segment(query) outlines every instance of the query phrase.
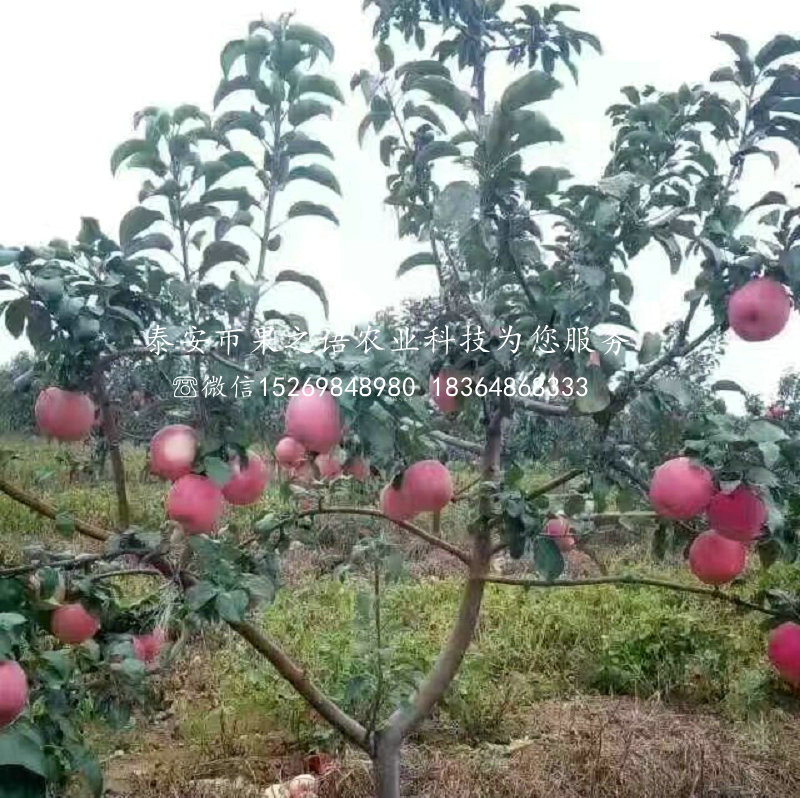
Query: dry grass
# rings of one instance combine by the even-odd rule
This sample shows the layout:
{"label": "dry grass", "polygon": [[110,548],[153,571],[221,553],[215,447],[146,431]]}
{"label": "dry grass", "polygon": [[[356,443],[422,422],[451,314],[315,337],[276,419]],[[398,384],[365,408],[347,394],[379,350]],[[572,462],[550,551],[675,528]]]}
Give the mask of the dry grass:
{"label": "dry grass", "polygon": [[[633,699],[601,697],[564,702],[543,702],[531,712],[525,737],[506,746],[409,745],[406,750],[403,771],[404,795],[420,798],[636,798],[793,798],[800,794],[800,747],[789,719],[771,723],[769,740],[759,742],[741,735],[712,715],[680,712],[657,702],[639,703]],[[281,749],[279,741],[260,739],[260,756],[240,755],[256,741],[241,738],[233,748],[212,759],[198,751],[177,748],[168,734],[153,737],[151,751],[134,762],[118,760],[108,766],[116,794],[141,798],[198,798],[205,794],[202,779],[222,779],[217,798],[244,798],[246,794],[259,795],[268,785],[302,771],[307,764],[301,755]],[[348,754],[340,759],[335,770],[321,780],[320,798],[366,798],[372,794],[368,762],[358,755]]]}

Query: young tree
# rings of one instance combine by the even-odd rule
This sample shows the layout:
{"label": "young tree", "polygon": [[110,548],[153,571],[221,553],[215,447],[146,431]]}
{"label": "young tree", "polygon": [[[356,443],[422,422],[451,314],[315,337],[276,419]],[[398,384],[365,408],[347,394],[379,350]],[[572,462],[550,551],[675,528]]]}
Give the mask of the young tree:
{"label": "young tree", "polygon": [[[563,139],[541,110],[587,46],[600,51],[596,38],[563,22],[569,5],[507,7],[503,0],[399,0],[375,4],[378,72],[362,71],[351,82],[370,106],[358,133],[376,132],[400,235],[414,237],[421,246],[397,271],[433,266],[440,282],[436,327],[456,327],[461,344],[442,354],[369,348],[369,330],[357,331],[356,354],[294,354],[257,345],[267,325],[283,344],[304,331],[302,319],[262,309],[261,299],[275,282],[299,281],[328,303],[319,283],[290,269],[267,275],[283,223],[308,214],[337,221],[330,208],[306,201],[293,203],[279,219],[282,191],[293,180],[311,180],[338,193],[336,177],[320,162],[331,150],[299,129],[343,97],[315,65],[334,51],[327,38],[290,18],[251,25],[247,37],[225,45],[215,105],[243,97],[248,110],[225,110],[212,118],[195,107],[140,112],[145,134],[118,147],[111,163],[149,170],[137,207],[124,217],[116,242],[86,219],[76,244],[0,251],[18,297],[5,305],[6,325],[17,336],[25,329],[53,385],[36,401],[39,428],[62,439],[89,434],[86,401],[96,402],[114,466],[118,503],[116,531],[68,518],[78,532],[105,542],[101,554],[61,559],[40,551],[35,561],[0,573],[0,656],[12,663],[2,683],[11,687],[0,760],[37,789],[82,768],[99,792],[100,780],[68,715],[86,682],[77,672],[106,675],[108,708],[122,710],[120,684],[137,684],[161,647],[161,630],[147,614],[122,613],[106,583],[108,561],[140,560],[130,573],[165,576],[174,585],[175,620],[224,622],[261,653],[327,722],[374,761],[376,796],[399,796],[401,746],[439,702],[456,676],[477,624],[486,583],[557,589],[604,583],[687,591],[783,621],[770,638],[769,657],[786,680],[800,680],[798,600],[785,594],[744,597],[718,588],[740,571],[750,546],[768,563],[779,555],[794,561],[799,508],[797,431],[779,420],[734,418],[712,401],[694,407],[681,439],[649,482],[653,451],[630,431],[693,401],[681,363],[719,334],[766,341],[782,330],[800,288],[800,217],[785,196],[772,191],[748,209],[737,204],[737,188],[752,157],[779,158],[768,144],[781,137],[800,147],[800,69],[794,63],[800,41],[781,34],[753,54],[741,38],[719,34],[736,59],[710,76],[721,92],[700,84],[670,92],[624,87],[625,99],[608,110],[616,131],[609,163],[597,185],[572,184],[565,170],[546,165],[547,143]],[[388,548],[379,535],[358,544],[374,569],[375,675],[360,714],[336,704],[289,654],[248,619],[256,601],[269,599],[278,584],[276,562],[297,528],[327,514],[384,520],[448,553],[465,568],[461,601],[438,659],[410,697],[393,695],[383,683],[380,600]],[[191,339],[159,356],[189,360],[197,386],[236,375],[264,384],[251,406],[199,392],[193,413],[150,445],[153,468],[173,480],[166,511],[185,531],[178,537],[132,525],[108,372],[114,365],[155,356],[160,332],[191,326]],[[567,581],[561,547],[590,535],[595,515],[582,512],[588,497],[599,515],[615,486],[633,508],[650,502],[678,543],[693,539],[690,567],[709,588],[627,576]],[[685,313],[666,339],[648,333],[638,342],[628,309],[635,290],[626,267],[651,241],[663,248],[672,275],[688,260],[698,273]],[[520,469],[503,461],[505,435],[513,417],[530,414],[550,425],[580,424],[582,446],[570,452],[565,470],[537,489],[523,489]],[[275,450],[292,510],[265,516],[248,537],[215,533],[224,503],[257,503],[268,475],[250,448],[256,415],[276,404],[284,414],[285,436]],[[441,533],[452,491],[449,472],[436,456],[443,446],[457,446],[479,460],[466,548]],[[324,482],[342,466],[355,479],[384,475],[379,509],[330,503],[347,492]],[[529,553],[538,577],[493,575],[491,559],[506,549],[516,558]],[[45,516],[56,516],[53,506],[0,476],[0,490]],[[504,62],[520,72],[494,97],[487,91],[487,72]],[[473,415],[473,440],[447,433],[448,416]],[[393,44],[400,36],[421,51],[421,58],[395,65]],[[554,507],[547,494],[581,478],[568,506]],[[207,279],[212,268],[235,263],[224,287]],[[756,236],[741,231],[744,219],[765,207]],[[569,524],[544,524],[553,509],[579,517]],[[244,345],[227,350],[225,333],[236,327]],[[198,330],[222,335],[213,346],[198,343]],[[695,330],[699,309],[709,308],[709,325]],[[47,633],[76,648],[49,649]],[[699,535],[705,514],[716,535]],[[63,588],[62,571],[81,574]],[[414,520],[430,512],[428,527]]]}

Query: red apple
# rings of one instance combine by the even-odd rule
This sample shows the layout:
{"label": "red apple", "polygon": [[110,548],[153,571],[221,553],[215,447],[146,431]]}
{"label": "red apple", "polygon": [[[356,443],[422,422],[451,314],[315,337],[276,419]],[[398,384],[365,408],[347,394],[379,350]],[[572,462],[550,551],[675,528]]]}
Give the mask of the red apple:
{"label": "red apple", "polygon": [[800,624],[792,622],[786,622],[773,629],[769,636],[768,647],[768,659],[784,680],[796,687],[800,687]]}
{"label": "red apple", "polygon": [[178,424],[167,426],[158,431],[153,437],[150,443],[150,472],[172,482],[191,473],[197,450],[198,444],[197,435],[194,429],[185,425]]}
{"label": "red apple", "polygon": [[369,462],[364,458],[360,456],[356,456],[347,463],[344,469],[345,474],[360,482],[364,482],[368,480],[370,476],[370,469]]}
{"label": "red apple", "polygon": [[728,301],[728,318],[731,328],[745,341],[763,341],[771,339],[780,333],[787,323],[792,305],[791,298],[782,284],[769,278],[756,278],[734,292]]}
{"label": "red apple", "polygon": [[342,435],[342,424],[337,401],[330,393],[313,388],[306,394],[302,390],[289,400],[285,413],[285,433],[313,452],[326,455],[340,440]]}
{"label": "red apple", "polygon": [[0,730],[9,725],[17,718],[24,708],[28,697],[28,681],[25,673],[17,662],[9,660],[0,662]]}
{"label": "red apple", "polygon": [[745,542],[753,540],[760,536],[762,528],[767,518],[767,508],[757,492],[743,484],[730,493],[717,492],[707,507],[707,517],[710,526],[720,534],[731,539]]}
{"label": "red apple", "polygon": [[340,461],[329,454],[320,454],[315,459],[315,463],[320,473],[321,478],[331,480],[340,476],[342,472],[342,467]]}
{"label": "red apple", "polygon": [[297,441],[290,437],[284,437],[278,443],[275,448],[275,458],[278,463],[285,467],[292,468],[301,464],[305,458],[306,452],[305,447]]}
{"label": "red apple", "polygon": [[415,512],[437,512],[443,509],[451,500],[453,496],[453,486],[450,473],[446,466],[436,460],[426,460],[416,462],[407,469],[404,474],[401,488],[408,506]]}
{"label": "red apple", "polygon": [[679,457],[667,461],[655,469],[650,485],[649,496],[651,503],[658,514],[673,519],[689,519],[705,510],[711,500],[714,490],[713,480],[709,471],[685,457]]}
{"label": "red apple", "polygon": [[555,543],[561,551],[567,551],[575,547],[575,536],[569,533],[572,531],[569,519],[562,517],[548,519],[544,530],[546,535],[554,539]]}
{"label": "red apple", "polygon": [[141,661],[147,665],[151,665],[158,657],[162,649],[166,639],[166,635],[162,629],[158,628],[147,634],[133,636],[132,643],[135,658]]}
{"label": "red apple", "polygon": [[52,634],[63,643],[74,645],[80,644],[91,638],[96,634],[100,627],[99,621],[79,603],[75,603],[60,606],[53,611],[50,625]]}
{"label": "red apple", "polygon": [[730,582],[744,570],[746,563],[746,548],[742,543],[725,537],[712,530],[698,535],[691,544],[689,551],[689,566],[694,575],[702,582],[712,585],[720,585]]}
{"label": "red apple", "polygon": [[223,496],[230,504],[243,506],[253,504],[261,497],[269,480],[269,471],[267,466],[257,454],[249,451],[247,465],[243,468],[239,457],[234,457],[230,460],[231,476],[223,488]]}
{"label": "red apple", "polygon": [[222,515],[223,509],[223,494],[219,487],[209,478],[194,474],[189,474],[176,481],[170,490],[167,499],[167,517],[181,524],[187,534],[207,533],[214,530]]}
{"label": "red apple", "polygon": [[404,492],[395,488],[392,484],[388,484],[383,489],[380,495],[380,511],[389,519],[395,521],[406,521],[412,518],[415,513],[408,505]]}
{"label": "red apple", "polygon": [[88,437],[95,423],[96,408],[90,397],[84,393],[67,391],[51,386],[41,391],[35,403],[34,414],[40,431],[46,435],[61,441],[79,441]]}
{"label": "red apple", "polygon": [[779,404],[773,404],[767,409],[766,413],[766,417],[773,420],[781,420],[785,418],[787,414],[787,409],[783,406]]}
{"label": "red apple", "polygon": [[[435,404],[442,413],[449,414],[457,412],[461,407],[463,399],[460,389],[463,384],[469,377],[463,373],[453,369],[444,368],[438,374],[429,376],[429,392]],[[449,384],[448,380],[457,379],[457,389],[455,395],[451,395],[452,389],[448,393]]]}

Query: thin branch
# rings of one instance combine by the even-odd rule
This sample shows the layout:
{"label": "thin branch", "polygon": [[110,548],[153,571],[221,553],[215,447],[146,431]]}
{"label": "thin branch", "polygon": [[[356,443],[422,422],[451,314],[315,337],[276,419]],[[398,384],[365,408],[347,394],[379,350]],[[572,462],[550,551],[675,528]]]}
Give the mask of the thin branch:
{"label": "thin branch", "polygon": [[266,657],[284,679],[289,682],[306,701],[329,723],[362,750],[369,752],[368,735],[366,729],[356,720],[346,713],[328,697],[306,676],[305,672],[288,657],[282,649],[251,624],[233,622],[228,625],[258,651]]}
{"label": "thin branch", "polygon": [[567,405],[558,404],[534,399],[519,397],[514,398],[514,405],[524,410],[542,415],[559,416],[567,416],[570,412],[570,407]]}
{"label": "thin branch", "polygon": [[431,437],[447,445],[462,449],[462,450],[477,454],[482,454],[483,448],[479,443],[460,438],[438,430],[434,430],[431,434]]}
{"label": "thin branch", "polygon": [[[4,477],[0,475],[0,492],[4,493],[13,499],[28,507],[41,515],[54,520],[59,512],[55,506],[29,493],[23,489],[7,481]],[[74,519],[73,524],[76,531],[86,536],[99,541],[105,541],[109,539],[112,533],[90,522]]]}
{"label": "thin branch", "polygon": [[511,586],[517,586],[529,588],[568,588],[604,585],[633,586],[644,586],[704,596],[729,603],[741,608],[760,612],[775,617],[783,617],[784,613],[763,606],[717,589],[691,586],[678,583],[644,577],[628,576],[607,576],[576,580],[566,580],[550,581],[531,578],[489,575],[485,577],[485,582]]}
{"label": "thin branch", "polygon": [[548,482],[526,493],[526,498],[533,499],[546,494],[558,487],[569,482],[582,474],[585,470],[581,468],[574,468],[554,478]]}
{"label": "thin branch", "polygon": [[130,524],[130,509],[127,494],[125,473],[120,446],[119,419],[117,412],[112,406],[106,389],[104,369],[99,368],[95,371],[94,378],[95,391],[100,407],[103,434],[108,444],[114,479],[117,502],[118,523],[121,529],[127,529]]}
{"label": "thin branch", "polygon": [[164,574],[156,568],[132,568],[130,569],[121,569],[94,574],[89,578],[94,581],[98,581],[117,577],[138,576],[147,576],[163,578]]}
{"label": "thin branch", "polygon": [[77,570],[88,565],[94,564],[100,561],[117,558],[120,554],[116,552],[112,554],[93,555],[85,554],[69,559],[48,561],[41,561],[30,564],[0,569],[0,578],[7,578],[25,575],[48,567],[58,570]]}
{"label": "thin branch", "polygon": [[351,515],[371,517],[392,522],[402,529],[436,547],[449,553],[468,565],[471,561],[470,555],[458,547],[416,525],[409,522],[390,519],[378,510],[368,508],[350,507],[343,507],[323,507],[304,511],[281,523],[280,526],[305,517],[320,515]]}

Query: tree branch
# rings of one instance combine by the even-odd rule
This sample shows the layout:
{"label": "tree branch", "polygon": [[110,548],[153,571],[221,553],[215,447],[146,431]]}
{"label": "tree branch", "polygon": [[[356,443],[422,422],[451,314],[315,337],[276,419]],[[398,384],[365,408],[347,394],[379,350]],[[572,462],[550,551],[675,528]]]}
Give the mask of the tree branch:
{"label": "tree branch", "polygon": [[633,586],[644,586],[704,596],[729,603],[744,609],[760,612],[775,617],[783,617],[783,613],[746,600],[734,595],[723,592],[717,589],[692,586],[678,583],[644,577],[628,576],[607,576],[576,580],[565,580],[551,581],[529,578],[491,575],[484,578],[487,583],[530,588],[568,588],[604,585]]}
{"label": "tree branch", "polygon": [[304,699],[329,723],[362,750],[369,752],[368,737],[366,729],[357,721],[346,713],[320,690],[306,675],[304,671],[291,660],[280,647],[250,623],[233,623],[228,625],[255,649],[265,656],[284,679],[290,683]]}
{"label": "tree branch", "polygon": [[430,436],[447,445],[467,451],[476,454],[482,454],[483,448],[479,443],[460,438],[438,430],[433,430]]}
{"label": "tree branch", "polygon": [[[51,504],[29,493],[23,489],[7,481],[4,477],[0,475],[0,491],[43,516],[54,520],[58,514],[57,509]],[[109,539],[112,533],[96,525],[75,518],[73,522],[75,530],[81,534],[99,541],[105,541]]]}
{"label": "tree branch", "polygon": [[559,416],[567,416],[570,412],[570,407],[566,405],[551,403],[544,401],[516,396],[514,400],[515,407],[542,415]]}
{"label": "tree branch", "polygon": [[318,515],[350,515],[371,517],[389,521],[400,528],[425,541],[431,545],[449,553],[468,565],[471,561],[470,555],[457,546],[432,534],[418,526],[409,522],[390,519],[378,510],[368,508],[350,507],[324,507],[304,511],[278,524],[280,526],[305,517],[310,517]]}
{"label": "tree branch", "polygon": [[121,529],[126,529],[130,524],[130,509],[127,494],[124,467],[120,447],[120,438],[117,412],[112,408],[106,387],[103,368],[98,368],[94,375],[94,381],[95,391],[100,407],[103,434],[108,444],[114,479],[117,502],[118,522]]}

